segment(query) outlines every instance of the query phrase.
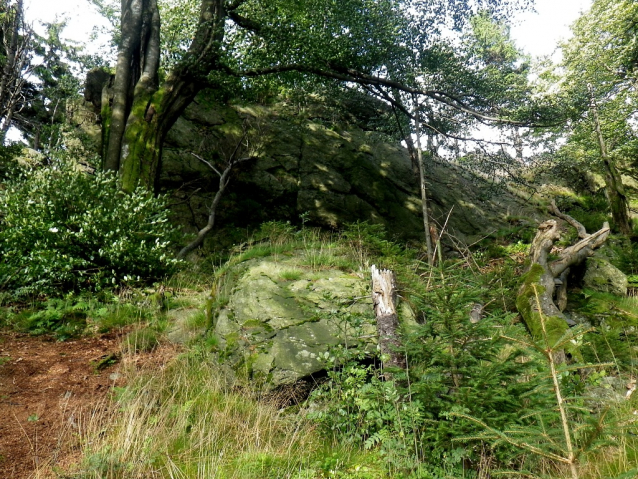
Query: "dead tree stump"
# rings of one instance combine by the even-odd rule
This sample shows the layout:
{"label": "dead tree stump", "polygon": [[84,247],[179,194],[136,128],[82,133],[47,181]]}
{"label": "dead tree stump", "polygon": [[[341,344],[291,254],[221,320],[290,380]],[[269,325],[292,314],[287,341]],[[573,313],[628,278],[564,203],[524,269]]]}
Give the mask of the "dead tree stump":
{"label": "dead tree stump", "polygon": [[[594,250],[604,244],[610,233],[609,226],[606,222],[600,230],[592,234],[588,234],[582,224],[566,214],[560,213],[553,200],[549,211],[578,230],[580,241],[560,251],[557,259],[550,260],[550,253],[555,243],[561,236],[558,221],[548,220],[539,225],[537,233],[531,245],[529,256],[530,261],[523,278],[523,283],[518,292],[516,305],[533,337],[538,340],[546,337],[550,345],[554,345],[574,323],[568,320],[563,313],[567,302],[567,282],[570,268],[581,263],[588,257],[594,255]],[[578,355],[575,347],[566,351]],[[540,318],[541,313],[544,319],[545,333]]]}
{"label": "dead tree stump", "polygon": [[394,273],[390,270],[378,270],[374,264],[371,268],[372,282],[372,297],[379,338],[379,345],[383,361],[383,367],[392,367],[404,369],[406,366],[404,357],[399,350],[401,343],[398,334],[398,318],[396,308],[396,283]]}

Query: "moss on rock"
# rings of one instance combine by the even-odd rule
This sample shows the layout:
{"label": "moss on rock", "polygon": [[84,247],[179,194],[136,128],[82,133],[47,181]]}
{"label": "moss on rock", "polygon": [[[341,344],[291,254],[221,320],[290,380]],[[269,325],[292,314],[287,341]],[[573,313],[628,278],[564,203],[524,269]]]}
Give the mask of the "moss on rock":
{"label": "moss on rock", "polygon": [[[375,342],[376,330],[368,282],[362,278],[340,270],[331,268],[316,270],[300,264],[304,255],[289,257],[276,257],[254,258],[233,267],[228,276],[234,278],[227,302],[217,310],[214,332],[219,339],[219,346],[224,356],[232,362],[238,372],[267,382],[272,387],[291,383],[325,369],[326,355],[336,345],[368,347]],[[295,280],[285,280],[286,272],[295,271]]]}

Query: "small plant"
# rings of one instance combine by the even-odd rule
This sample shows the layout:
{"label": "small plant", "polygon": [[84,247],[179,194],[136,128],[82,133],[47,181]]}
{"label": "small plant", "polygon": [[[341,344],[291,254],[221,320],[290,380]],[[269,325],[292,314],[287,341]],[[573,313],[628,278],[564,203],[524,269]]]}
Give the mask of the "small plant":
{"label": "small plant", "polygon": [[301,277],[303,273],[301,270],[297,269],[289,269],[282,271],[279,275],[280,278],[285,281],[295,281],[301,278]]}
{"label": "small plant", "polygon": [[[545,362],[550,383],[543,386],[553,393],[555,406],[551,408],[533,409],[526,411],[525,416],[531,419],[531,423],[503,429],[489,425],[486,421],[465,413],[452,412],[451,416],[468,420],[474,422],[483,428],[483,432],[474,436],[455,438],[455,441],[471,441],[480,440],[492,442],[493,447],[506,444],[525,452],[567,466],[572,479],[580,479],[578,464],[582,457],[608,444],[605,439],[611,428],[608,422],[608,409],[594,415],[585,407],[580,397],[566,396],[570,378],[575,371],[591,368],[601,368],[612,364],[580,365],[569,366],[564,360],[565,345],[577,343],[588,330],[579,327],[568,331],[561,337],[551,344],[546,326],[546,318],[540,314],[542,337],[540,342],[527,341],[519,338],[504,337],[509,340],[539,354]],[[535,285],[534,288],[538,310],[541,311],[540,300]],[[621,432],[617,427],[615,433]]]}
{"label": "small plant", "polygon": [[137,354],[141,352],[149,352],[155,349],[159,344],[158,334],[152,327],[143,327],[132,332],[127,335],[122,344],[122,352],[126,354]]}

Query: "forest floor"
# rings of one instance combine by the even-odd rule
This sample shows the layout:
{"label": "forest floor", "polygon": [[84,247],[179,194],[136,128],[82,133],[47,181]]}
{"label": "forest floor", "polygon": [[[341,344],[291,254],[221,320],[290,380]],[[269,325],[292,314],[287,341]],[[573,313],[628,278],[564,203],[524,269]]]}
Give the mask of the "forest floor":
{"label": "forest floor", "polygon": [[42,336],[37,337],[5,330],[0,332],[0,470],[2,479],[42,479],[56,477],[79,460],[83,433],[89,423],[109,407],[109,397],[114,387],[123,386],[130,368],[160,367],[177,354],[174,346],[169,344],[161,346],[154,351],[120,359],[120,343],[126,330],[61,342]]}

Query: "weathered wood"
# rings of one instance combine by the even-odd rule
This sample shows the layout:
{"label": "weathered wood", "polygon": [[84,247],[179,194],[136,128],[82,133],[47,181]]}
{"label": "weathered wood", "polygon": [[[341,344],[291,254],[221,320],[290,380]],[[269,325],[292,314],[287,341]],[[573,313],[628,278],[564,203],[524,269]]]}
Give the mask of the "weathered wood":
{"label": "weathered wood", "polygon": [[[548,220],[539,225],[537,233],[532,242],[529,255],[530,262],[525,272],[523,283],[518,292],[516,306],[535,339],[546,339],[551,347],[562,337],[573,322],[568,320],[563,313],[567,303],[567,283],[570,268],[581,263],[605,242],[610,232],[609,226],[606,222],[600,230],[588,235],[583,225],[573,218],[560,212],[553,201],[550,210],[557,216],[576,228],[581,240],[575,244],[562,250],[557,259],[550,261],[549,256],[555,243],[561,236],[558,221]],[[578,355],[575,346],[568,352]],[[540,319],[541,314],[544,320],[544,329]]]}
{"label": "weathered wood", "polygon": [[383,359],[383,367],[392,367],[405,369],[406,365],[404,357],[400,352],[401,343],[398,333],[399,323],[396,308],[396,283],[394,273],[390,270],[378,270],[374,264],[371,268],[372,284],[372,294],[373,306],[376,318],[380,349]]}

